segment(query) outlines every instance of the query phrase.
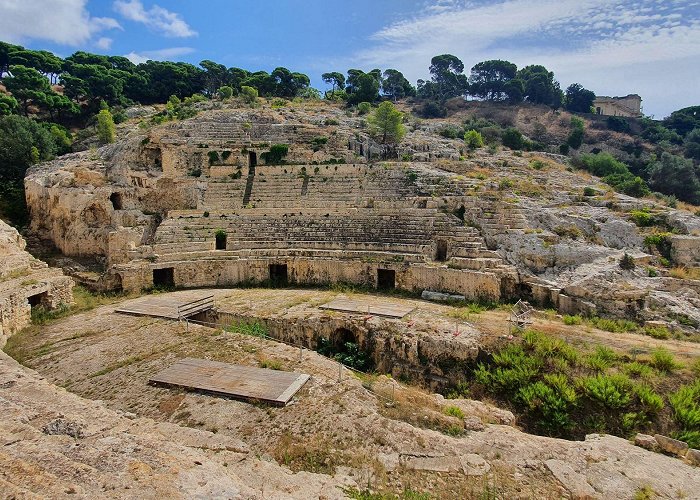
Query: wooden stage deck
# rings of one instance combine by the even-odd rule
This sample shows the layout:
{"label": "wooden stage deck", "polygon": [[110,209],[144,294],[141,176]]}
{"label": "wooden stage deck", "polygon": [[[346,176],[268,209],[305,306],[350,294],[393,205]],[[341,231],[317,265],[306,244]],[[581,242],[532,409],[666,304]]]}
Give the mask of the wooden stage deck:
{"label": "wooden stage deck", "polygon": [[262,401],[281,406],[286,405],[294,395],[308,380],[310,376],[306,374],[265,369],[192,358],[184,358],[150,379],[149,383],[156,385],[174,386],[197,390],[218,395],[249,401]]}
{"label": "wooden stage deck", "polygon": [[361,301],[343,298],[338,298],[328,303],[318,307],[324,309],[350,313],[354,313],[396,318],[401,318],[413,311],[414,307],[380,300],[366,301]]}
{"label": "wooden stage deck", "polygon": [[208,292],[187,292],[183,293],[158,295],[151,295],[128,303],[115,310],[117,312],[127,314],[158,317],[170,319],[184,319],[213,308],[213,295]]}

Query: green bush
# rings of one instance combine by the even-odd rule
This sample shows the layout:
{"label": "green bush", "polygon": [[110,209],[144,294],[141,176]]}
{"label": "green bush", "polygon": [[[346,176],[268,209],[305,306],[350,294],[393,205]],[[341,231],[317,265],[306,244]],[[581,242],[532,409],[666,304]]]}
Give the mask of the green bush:
{"label": "green bush", "polygon": [[501,140],[503,145],[513,150],[519,150],[523,149],[524,143],[524,139],[522,133],[517,129],[513,127],[509,127],[502,133]]}
{"label": "green bush", "polygon": [[484,146],[484,142],[483,138],[480,133],[475,130],[468,130],[464,135],[464,140],[466,145],[469,150],[474,150],[480,148]]}
{"label": "green bush", "polygon": [[652,389],[652,388],[645,384],[635,384],[633,391],[639,400],[640,405],[647,416],[653,416],[659,413],[663,409],[664,405],[663,398]]}
{"label": "green bush", "polygon": [[359,115],[363,115],[367,114],[371,111],[372,107],[371,103],[367,102],[360,102],[357,107]]}
{"label": "green bush", "polygon": [[608,409],[620,409],[629,405],[631,400],[630,391],[632,385],[630,381],[626,376],[617,374],[611,375],[598,374],[598,375],[584,378],[582,382],[585,393],[590,399]]}
{"label": "green bush", "polygon": [[459,408],[455,406],[448,406],[443,409],[444,413],[449,416],[453,416],[462,420],[465,416],[464,412]]}
{"label": "green bush", "polygon": [[219,88],[217,92],[218,96],[222,99],[227,99],[233,96],[233,88],[229,86],[223,86]]}
{"label": "green bush", "polygon": [[676,362],[675,358],[666,348],[660,347],[653,350],[651,356],[650,365],[662,372],[669,373],[681,367],[682,365]]}
{"label": "green bush", "polygon": [[563,319],[564,324],[569,325],[579,325],[581,324],[583,320],[581,316],[579,315],[565,315],[564,314]]}
{"label": "green bush", "polygon": [[596,194],[596,190],[594,188],[590,187],[585,187],[583,191],[583,195],[588,197],[597,195]]}
{"label": "green bush", "polygon": [[645,237],[644,241],[644,245],[650,249],[650,250],[654,248],[665,258],[670,260],[672,243],[671,242],[671,233],[656,233]]}
{"label": "green bush", "polygon": [[285,144],[275,144],[270,147],[270,151],[261,154],[261,158],[269,165],[279,165],[283,163],[284,157],[288,154],[289,146]]}
{"label": "green bush", "polygon": [[589,321],[591,325],[599,329],[615,333],[631,332],[637,330],[638,326],[635,322],[628,320],[593,317]]}
{"label": "green bush", "polygon": [[114,122],[111,114],[108,109],[101,109],[97,116],[97,131],[98,137],[101,143],[105,144],[114,142],[116,131]]}
{"label": "green bush", "polygon": [[647,208],[639,210],[634,210],[630,211],[630,217],[635,224],[640,227],[650,227],[658,224],[657,217],[653,214],[651,214]]}
{"label": "green bush", "polygon": [[683,386],[669,395],[669,401],[672,411],[673,420],[678,423],[682,431],[691,431],[700,432],[700,380],[696,380],[693,384]]}
{"label": "green bush", "polygon": [[258,90],[252,87],[248,86],[242,86],[239,94],[243,101],[249,104],[253,104],[253,103],[257,102],[258,96]]}
{"label": "green bush", "polygon": [[634,361],[623,365],[622,370],[629,376],[635,378],[648,378],[652,377],[654,373],[652,368],[645,364],[641,363],[637,361]]}

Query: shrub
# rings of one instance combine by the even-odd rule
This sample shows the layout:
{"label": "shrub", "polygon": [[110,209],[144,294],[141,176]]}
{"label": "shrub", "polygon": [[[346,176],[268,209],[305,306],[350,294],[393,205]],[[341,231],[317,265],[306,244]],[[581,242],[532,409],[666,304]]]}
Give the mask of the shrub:
{"label": "shrub", "polygon": [[508,127],[503,133],[501,137],[502,144],[507,147],[513,150],[522,150],[524,143],[523,135],[520,131],[513,127]]}
{"label": "shrub", "polygon": [[252,104],[256,102],[258,98],[258,90],[252,87],[248,86],[242,86],[239,94],[243,101],[249,104]]}
{"label": "shrub", "polygon": [[455,417],[461,419],[463,419],[465,416],[464,412],[459,408],[455,406],[448,406],[443,409],[443,411],[446,415]]}
{"label": "shrub", "polygon": [[218,163],[220,162],[220,158],[218,152],[214,151],[208,151],[207,156],[208,154],[209,165],[213,165]]}
{"label": "shrub", "polygon": [[283,163],[283,158],[288,154],[289,146],[285,144],[275,144],[270,147],[270,151],[261,154],[261,158],[269,165],[278,165]]}
{"label": "shrub", "polygon": [[594,188],[590,187],[585,187],[583,191],[583,195],[588,197],[597,195],[596,194],[596,192]]}
{"label": "shrub", "polygon": [[580,325],[583,321],[581,316],[579,315],[565,315],[564,314],[563,319],[564,324],[569,325]]}
{"label": "shrub", "polygon": [[656,225],[658,222],[657,217],[653,214],[650,213],[648,209],[645,208],[641,210],[632,210],[630,213],[630,217],[635,224],[640,227],[648,227]]}
{"label": "shrub", "polygon": [[115,138],[115,125],[111,114],[108,109],[101,109],[97,116],[97,131],[98,137],[101,143],[105,144],[114,142]]}
{"label": "shrub", "polygon": [[629,122],[626,118],[617,116],[609,116],[606,121],[607,127],[611,130],[619,132],[630,132],[630,127]]}
{"label": "shrub", "polygon": [[229,86],[223,86],[219,88],[217,92],[218,96],[222,99],[227,99],[233,96],[233,88]]}
{"label": "shrub", "polygon": [[621,320],[593,317],[589,321],[596,328],[614,333],[620,333],[634,331],[639,327],[635,322],[628,320]]}
{"label": "shrub", "polygon": [[506,178],[499,181],[498,188],[501,192],[502,191],[509,189],[510,189],[514,186],[514,182],[510,179]]}
{"label": "shrub", "polygon": [[370,102],[360,102],[357,107],[359,115],[363,115],[368,114],[371,110],[372,107]]}
{"label": "shrub", "polygon": [[674,357],[666,348],[661,347],[653,350],[650,362],[650,365],[662,372],[669,373],[683,366],[676,362]]}
{"label": "shrub", "polygon": [[669,402],[671,406],[673,418],[680,426],[683,431],[700,431],[700,380],[696,380],[693,384],[681,386],[676,392],[669,394]]}
{"label": "shrub", "polygon": [[484,146],[484,142],[483,138],[480,133],[475,130],[468,130],[464,135],[464,140],[466,145],[469,150],[474,150],[480,148]]}
{"label": "shrub", "polygon": [[634,258],[625,252],[619,262],[619,267],[624,270],[631,270],[635,268],[635,263]]}
{"label": "shrub", "polygon": [[644,333],[649,336],[653,338],[660,339],[666,339],[670,338],[670,334],[669,330],[665,327],[661,326],[657,327],[647,326],[644,329]]}
{"label": "shrub", "polygon": [[530,162],[530,167],[536,170],[540,170],[547,166],[548,165],[544,162],[540,160],[534,160]]}
{"label": "shrub", "polygon": [[419,114],[424,118],[442,118],[447,116],[447,108],[443,105],[435,101],[428,101],[423,104]]}
{"label": "shrub", "polygon": [[667,259],[670,259],[671,249],[671,233],[656,233],[645,237],[644,242],[645,246],[650,249],[655,248],[661,255]]}
{"label": "shrub", "polygon": [[646,414],[651,416],[659,413],[663,409],[664,405],[663,398],[652,389],[652,388],[645,384],[636,384],[633,391],[637,397],[642,408]]}
{"label": "shrub", "polygon": [[584,378],[582,383],[585,392],[590,399],[609,409],[620,409],[630,404],[630,389],[632,384],[626,376],[622,375],[609,375],[599,374],[599,375]]}
{"label": "shrub", "polygon": [[454,126],[447,126],[442,128],[438,132],[438,134],[443,137],[449,139],[457,139],[461,134],[461,130]]}
{"label": "shrub", "polygon": [[628,363],[623,366],[622,369],[628,376],[636,378],[650,378],[654,373],[651,367],[637,361],[633,361],[635,362]]}

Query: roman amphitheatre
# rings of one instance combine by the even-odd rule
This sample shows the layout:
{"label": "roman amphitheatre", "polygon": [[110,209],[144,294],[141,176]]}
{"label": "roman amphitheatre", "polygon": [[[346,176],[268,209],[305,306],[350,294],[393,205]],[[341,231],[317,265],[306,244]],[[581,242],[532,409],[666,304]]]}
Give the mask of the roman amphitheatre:
{"label": "roman amphitheatre", "polygon": [[[492,148],[467,149],[463,140],[439,133],[480,113],[504,112],[526,132],[568,133],[569,113],[533,106],[464,105],[443,119],[418,119],[404,103],[408,132],[397,146],[375,142],[362,115],[331,103],[260,100],[256,108],[233,99],[201,103],[196,117],[149,126],[155,108],[134,110],[132,118],[118,126],[118,141],[31,167],[25,179],[32,249],[43,250],[31,257],[17,231],[2,224],[0,283],[0,404],[2,436],[0,487],[7,497],[395,498],[663,498],[700,498],[700,453],[685,443],[699,425],[679,418],[679,394],[695,382],[699,351],[700,283],[692,273],[700,259],[700,219],[689,206],[673,208],[657,199],[624,196],[559,155]],[[188,360],[296,381],[283,399],[188,389],[186,383],[153,383]],[[644,217],[670,230],[661,238]],[[605,132],[611,149],[623,135]],[[517,391],[517,377],[524,377],[531,389]],[[566,408],[548,404],[556,392]]]}

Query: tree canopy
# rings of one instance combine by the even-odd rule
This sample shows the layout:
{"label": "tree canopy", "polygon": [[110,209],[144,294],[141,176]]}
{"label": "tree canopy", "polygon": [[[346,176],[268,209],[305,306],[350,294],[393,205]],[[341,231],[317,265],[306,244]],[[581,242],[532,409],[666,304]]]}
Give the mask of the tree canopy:
{"label": "tree canopy", "polygon": [[522,100],[524,93],[523,82],[516,78],[517,74],[517,66],[507,61],[499,60],[487,60],[479,63],[472,67],[469,79],[469,93],[479,98],[494,101],[505,101],[518,102]]}
{"label": "tree canopy", "polygon": [[586,89],[581,85],[577,83],[573,83],[566,89],[565,100],[565,107],[568,111],[585,113],[589,113],[596,97],[594,92]]}

